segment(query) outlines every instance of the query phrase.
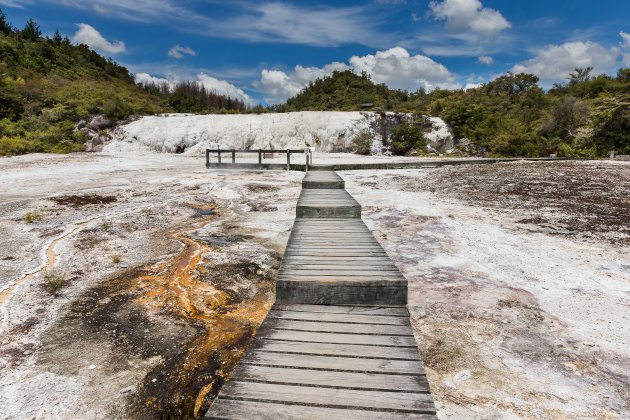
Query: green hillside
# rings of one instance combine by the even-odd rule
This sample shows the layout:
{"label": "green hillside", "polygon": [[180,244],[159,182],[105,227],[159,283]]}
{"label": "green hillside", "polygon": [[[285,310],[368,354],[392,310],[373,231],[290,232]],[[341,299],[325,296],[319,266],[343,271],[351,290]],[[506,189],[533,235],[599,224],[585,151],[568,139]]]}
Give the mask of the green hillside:
{"label": "green hillside", "polygon": [[246,106],[242,103],[205,90],[201,86],[183,83],[171,91],[149,86],[138,87],[128,70],[109,59],[104,58],[84,45],[73,45],[67,37],[63,37],[57,33],[51,38],[43,37],[37,24],[30,19],[22,30],[15,29],[7,20],[0,9],[0,156],[36,152],[50,152],[61,153],[84,150],[86,135],[73,129],[80,120],[89,120],[93,115],[104,114],[112,121],[122,120],[132,115],[152,114],[162,112],[218,112],[222,110],[244,110]]}
{"label": "green hillside", "polygon": [[336,71],[330,76],[315,80],[301,92],[287,101],[286,105],[281,105],[277,109],[281,111],[296,111],[305,110],[328,111],[334,110],[343,111],[350,111],[361,110],[363,104],[371,104],[375,107],[389,109],[394,107],[409,96],[406,92],[390,89],[384,84],[376,84],[372,82],[368,74],[358,75],[349,70],[344,71]]}
{"label": "green hillside", "polygon": [[[466,138],[472,141],[469,153],[491,156],[546,156],[552,153],[573,157],[589,157],[604,156],[611,150],[630,155],[630,69],[621,69],[616,77],[604,75],[591,76],[591,69],[576,69],[569,81],[546,92],[540,87],[536,76],[525,74],[507,74],[476,89],[447,91],[437,90],[427,93],[421,89],[412,93],[389,89],[384,85],[374,84],[366,74],[359,76],[350,71],[335,72],[332,76],[317,80],[277,109],[281,111],[320,110],[360,110],[363,103],[372,103],[377,110],[440,116],[452,127],[457,138]],[[415,143],[398,149],[405,151],[417,149]]]}

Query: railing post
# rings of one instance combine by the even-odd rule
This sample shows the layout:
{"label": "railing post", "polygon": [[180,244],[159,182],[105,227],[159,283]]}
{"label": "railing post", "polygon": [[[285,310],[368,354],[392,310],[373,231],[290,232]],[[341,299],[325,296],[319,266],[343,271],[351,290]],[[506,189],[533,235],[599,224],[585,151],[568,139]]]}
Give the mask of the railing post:
{"label": "railing post", "polygon": [[206,168],[209,168],[210,164],[210,149],[206,149]]}
{"label": "railing post", "polygon": [[218,157],[218,163],[221,164],[221,149],[219,148],[217,149]]}
{"label": "railing post", "polygon": [[236,153],[234,149],[232,149],[232,164],[235,164],[235,153]]}
{"label": "railing post", "polygon": [[308,172],[309,162],[309,156],[310,155],[306,154],[306,159],[305,172]]}
{"label": "railing post", "polygon": [[287,171],[290,171],[290,151],[291,150],[287,149]]}
{"label": "railing post", "polygon": [[259,149],[258,152],[258,162],[259,166],[262,166],[262,149]]}

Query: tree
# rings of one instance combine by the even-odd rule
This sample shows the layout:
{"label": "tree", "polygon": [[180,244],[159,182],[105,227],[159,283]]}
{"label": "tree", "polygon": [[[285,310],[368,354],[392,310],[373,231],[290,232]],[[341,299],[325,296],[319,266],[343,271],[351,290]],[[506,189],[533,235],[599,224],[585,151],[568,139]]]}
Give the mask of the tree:
{"label": "tree", "polygon": [[36,41],[41,38],[42,34],[40,27],[34,20],[30,18],[25,25],[25,26],[21,32],[21,35],[24,39],[32,41]]}
{"label": "tree", "polygon": [[0,9],[0,33],[7,35],[8,35],[14,32],[14,29],[12,25],[7,21],[6,16],[6,15],[2,9]]}
{"label": "tree", "polygon": [[621,68],[623,69],[619,69],[617,73],[617,79],[619,79],[621,81],[630,82],[630,68]]}
{"label": "tree", "polygon": [[59,32],[60,31],[56,30],[52,38],[52,41],[54,45],[59,46],[63,43],[63,38]]}
{"label": "tree", "polygon": [[589,115],[589,109],[587,105],[573,96],[566,96],[556,105],[552,111],[552,119],[541,127],[541,134],[548,136],[555,135],[565,139],[574,137],[578,128],[587,122]]}
{"label": "tree", "polygon": [[404,121],[392,130],[391,141],[391,152],[395,155],[406,155],[414,150],[419,154],[426,154],[426,141],[422,126],[419,122],[411,121]]}
{"label": "tree", "polygon": [[584,68],[577,68],[569,74],[569,85],[573,85],[586,82],[591,79],[591,72],[593,71],[593,67],[588,67]]}

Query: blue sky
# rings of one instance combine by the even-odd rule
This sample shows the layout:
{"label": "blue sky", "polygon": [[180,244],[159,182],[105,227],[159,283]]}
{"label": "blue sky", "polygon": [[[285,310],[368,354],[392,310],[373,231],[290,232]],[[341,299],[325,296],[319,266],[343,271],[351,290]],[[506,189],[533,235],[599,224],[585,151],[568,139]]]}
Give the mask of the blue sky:
{"label": "blue sky", "polygon": [[514,1],[510,0],[395,0],[303,2],[299,1],[137,0],[0,0],[0,6],[16,26],[21,27],[30,16],[38,21],[46,35],[57,29],[77,42],[81,42],[127,66],[141,80],[165,79],[172,82],[185,79],[197,80],[212,89],[255,103],[279,103],[296,93],[310,81],[339,69],[367,70],[375,81],[403,89],[463,88],[485,82],[509,71],[535,73],[544,87],[563,80],[574,67],[594,66],[597,73],[615,73],[618,68],[630,66],[630,0],[545,0]]}

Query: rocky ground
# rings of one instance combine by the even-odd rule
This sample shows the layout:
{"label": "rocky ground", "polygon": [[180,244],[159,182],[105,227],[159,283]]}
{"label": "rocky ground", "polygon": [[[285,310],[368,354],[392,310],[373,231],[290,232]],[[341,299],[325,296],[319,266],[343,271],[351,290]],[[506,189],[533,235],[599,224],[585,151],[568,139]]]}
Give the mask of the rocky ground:
{"label": "rocky ground", "polygon": [[30,156],[0,160],[0,227],[0,303],[2,310],[0,340],[0,418],[189,418],[202,413],[273,302],[273,280],[291,227],[301,178],[298,173],[206,171],[201,159],[169,155],[121,156],[79,154],[64,156]]}
{"label": "rocky ground", "polygon": [[343,173],[349,191],[363,206],[364,219],[410,282],[409,306],[419,345],[441,418],[484,418],[605,419],[630,417],[630,260],[629,254],[630,164],[607,162],[517,162],[501,164],[417,170]]}
{"label": "rocky ground", "polygon": [[[203,413],[273,302],[273,281],[291,227],[302,173],[205,170],[202,157],[161,154],[85,154],[39,155],[0,159],[0,327],[0,418],[134,418],[189,418]],[[630,261],[627,253],[630,165],[604,162],[517,163],[392,171],[344,172],[348,189],[364,207],[364,219],[410,281],[410,311],[441,418],[628,418],[629,410],[630,320]],[[319,155],[317,159],[343,160],[345,155]]]}

